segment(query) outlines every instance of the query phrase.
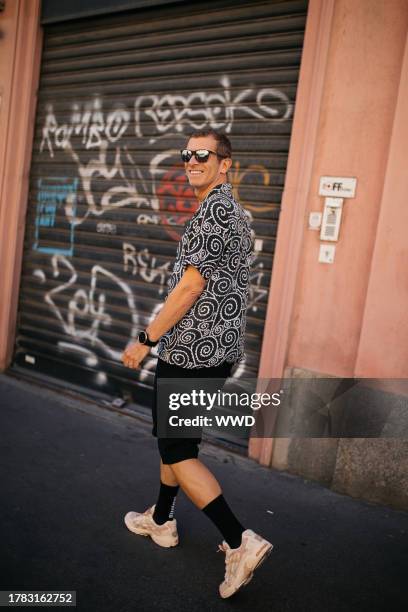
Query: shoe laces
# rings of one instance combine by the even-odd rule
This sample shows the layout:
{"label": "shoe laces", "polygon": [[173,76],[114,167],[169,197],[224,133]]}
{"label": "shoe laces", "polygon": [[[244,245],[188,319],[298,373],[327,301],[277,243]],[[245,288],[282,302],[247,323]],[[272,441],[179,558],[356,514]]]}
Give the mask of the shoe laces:
{"label": "shoe laces", "polygon": [[225,543],[221,543],[223,544],[218,545],[217,553],[221,551],[226,553],[226,557],[225,562],[226,563],[224,581],[228,583],[230,579],[234,574],[241,557],[239,549],[232,549]]}
{"label": "shoe laces", "polygon": [[150,526],[152,521],[152,513],[149,508],[145,512],[140,515],[139,514],[138,521],[140,524],[141,522],[143,526]]}

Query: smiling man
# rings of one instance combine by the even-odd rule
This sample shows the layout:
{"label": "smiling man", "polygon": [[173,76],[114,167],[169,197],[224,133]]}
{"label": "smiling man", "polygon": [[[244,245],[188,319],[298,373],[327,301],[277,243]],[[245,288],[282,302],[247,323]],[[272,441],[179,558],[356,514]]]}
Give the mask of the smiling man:
{"label": "smiling man", "polygon": [[[131,368],[138,368],[152,346],[158,345],[158,361],[154,380],[153,423],[153,435],[157,436],[157,393],[158,381],[163,378],[227,379],[234,365],[243,359],[252,248],[251,230],[247,214],[232,195],[232,187],[227,181],[227,173],[232,164],[230,140],[223,134],[210,129],[193,134],[181,154],[186,174],[199,202],[199,207],[187,224],[178,246],[175,263],[168,283],[169,291],[163,307],[147,328],[139,334],[139,341],[125,349],[122,363]],[[204,512],[220,531],[224,539],[220,549],[226,553],[226,568],[224,580],[218,589],[222,598],[229,597],[251,580],[254,571],[273,549],[271,543],[242,526],[226,502],[217,479],[198,458],[200,438],[159,438],[158,443],[160,458],[160,487],[157,503],[143,513],[127,512],[124,523],[134,533],[151,537],[158,544],[165,547],[175,546],[178,542],[177,524],[173,516],[176,496],[180,486],[196,506]]]}

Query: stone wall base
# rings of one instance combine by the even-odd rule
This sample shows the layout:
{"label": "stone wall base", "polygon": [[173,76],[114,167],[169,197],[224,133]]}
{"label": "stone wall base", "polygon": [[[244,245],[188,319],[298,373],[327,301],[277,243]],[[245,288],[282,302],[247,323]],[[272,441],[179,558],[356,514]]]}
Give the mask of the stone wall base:
{"label": "stone wall base", "polygon": [[[273,448],[272,467],[319,482],[335,491],[372,502],[383,504],[397,509],[408,510],[408,437],[404,434],[405,428],[403,421],[408,415],[400,408],[407,403],[407,399],[395,393],[391,408],[383,413],[387,415],[383,425],[383,431],[397,431],[396,415],[401,415],[400,437],[375,437],[365,438],[359,437],[337,438],[329,437],[309,438],[305,437],[275,438]],[[286,369],[285,378],[329,378],[328,375],[297,369]],[[295,410],[301,414],[308,400],[295,393],[292,400],[300,404]],[[382,391],[378,391],[379,397],[374,389],[374,396],[381,399]]]}

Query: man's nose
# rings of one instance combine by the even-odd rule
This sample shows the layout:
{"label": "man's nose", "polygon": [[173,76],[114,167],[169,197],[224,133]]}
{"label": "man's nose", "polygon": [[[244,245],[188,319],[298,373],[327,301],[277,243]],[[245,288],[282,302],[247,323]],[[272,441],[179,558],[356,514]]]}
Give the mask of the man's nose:
{"label": "man's nose", "polygon": [[198,164],[199,163],[196,159],[194,155],[193,155],[189,161],[188,164],[189,167],[194,166]]}

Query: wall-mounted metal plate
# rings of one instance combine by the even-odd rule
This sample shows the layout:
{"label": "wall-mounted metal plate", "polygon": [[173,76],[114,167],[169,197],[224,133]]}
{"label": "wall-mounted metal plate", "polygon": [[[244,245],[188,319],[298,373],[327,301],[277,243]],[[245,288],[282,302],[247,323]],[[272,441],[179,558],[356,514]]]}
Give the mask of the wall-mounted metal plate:
{"label": "wall-mounted metal plate", "polygon": [[324,176],[320,178],[319,195],[324,196],[333,196],[341,198],[354,198],[356,189],[357,179],[349,177],[342,177]]}

